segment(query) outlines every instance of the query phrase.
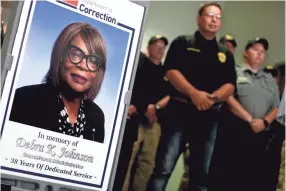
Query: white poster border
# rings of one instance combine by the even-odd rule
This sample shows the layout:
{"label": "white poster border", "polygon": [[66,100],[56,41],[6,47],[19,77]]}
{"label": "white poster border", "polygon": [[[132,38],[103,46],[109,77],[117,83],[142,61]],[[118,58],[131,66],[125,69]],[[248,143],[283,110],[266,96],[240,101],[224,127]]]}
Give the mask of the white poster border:
{"label": "white poster border", "polygon": [[[22,53],[24,53],[19,50],[26,46],[24,45],[27,40],[28,34],[25,34],[30,27],[36,2],[35,0],[33,1],[25,1],[20,21],[18,31],[14,45],[12,54],[15,56],[14,62],[12,68],[7,77],[2,97],[1,104],[1,118],[4,119],[6,116],[8,107],[2,106],[9,103],[14,99],[8,99],[11,95],[13,88],[10,86],[14,84],[13,76],[14,78],[18,70],[17,65],[21,63]],[[125,80],[122,86],[118,97],[117,98],[119,102],[118,105],[117,111],[115,115],[114,122],[118,119],[118,116],[123,116],[124,109],[125,105],[123,102],[124,98],[124,92],[128,91],[130,81],[133,68],[132,65],[135,57],[139,39],[139,35],[145,12],[144,8],[142,5],[143,11],[141,18],[141,25],[136,27],[137,31],[133,28],[121,23],[117,24],[120,29],[127,31],[131,34],[129,39],[127,51],[127,56],[125,59],[125,64],[126,64],[124,73],[121,77],[121,80]],[[115,151],[118,140],[122,119],[120,119],[114,123],[113,129],[108,148],[107,160],[105,164],[105,168],[102,180],[100,185],[81,185],[82,188],[90,189],[91,188],[102,188],[102,190],[107,189],[108,182],[112,169],[112,165],[114,161]],[[47,177],[41,178],[37,176],[36,174],[28,174],[18,169],[13,169],[5,167],[1,165],[1,169],[2,173],[6,173],[11,175],[22,176],[23,172],[26,175],[23,177],[35,178],[36,175],[39,180],[48,181]],[[5,120],[2,120],[1,131],[1,141],[2,139],[2,132],[3,134]],[[59,177],[56,177],[53,182],[62,184],[64,181],[59,180]],[[79,187],[79,183],[70,183],[66,182],[66,185],[75,186]],[[141,6],[131,2],[127,2],[133,4],[137,6]],[[113,139],[114,134],[118,135]],[[5,113],[2,112],[5,107]],[[1,148],[5,145],[1,144]],[[63,5],[57,4],[60,6],[65,6]],[[54,3],[55,1],[49,1]],[[55,3],[60,3],[58,1]]]}

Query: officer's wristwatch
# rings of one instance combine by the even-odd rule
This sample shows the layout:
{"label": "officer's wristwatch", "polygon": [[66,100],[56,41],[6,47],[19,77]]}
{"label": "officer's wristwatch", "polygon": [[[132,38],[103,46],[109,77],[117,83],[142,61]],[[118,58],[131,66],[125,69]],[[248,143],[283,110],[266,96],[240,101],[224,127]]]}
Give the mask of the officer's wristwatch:
{"label": "officer's wristwatch", "polygon": [[263,120],[265,128],[267,129],[268,128],[270,124],[269,123],[266,119],[263,118],[262,120]]}
{"label": "officer's wristwatch", "polygon": [[212,98],[215,103],[219,102],[219,100],[215,94],[211,94]]}
{"label": "officer's wristwatch", "polygon": [[161,108],[161,107],[157,102],[155,105],[155,109],[158,110],[162,109]]}

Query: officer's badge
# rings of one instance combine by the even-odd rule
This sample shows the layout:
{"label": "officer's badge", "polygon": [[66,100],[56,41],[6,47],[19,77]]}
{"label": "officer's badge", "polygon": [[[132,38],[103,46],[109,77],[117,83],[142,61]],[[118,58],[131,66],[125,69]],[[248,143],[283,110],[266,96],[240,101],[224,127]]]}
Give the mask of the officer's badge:
{"label": "officer's badge", "polygon": [[225,53],[221,52],[218,52],[218,58],[221,63],[225,63],[226,59],[226,57]]}
{"label": "officer's badge", "polygon": [[168,81],[168,79],[165,75],[164,77],[164,81]]}

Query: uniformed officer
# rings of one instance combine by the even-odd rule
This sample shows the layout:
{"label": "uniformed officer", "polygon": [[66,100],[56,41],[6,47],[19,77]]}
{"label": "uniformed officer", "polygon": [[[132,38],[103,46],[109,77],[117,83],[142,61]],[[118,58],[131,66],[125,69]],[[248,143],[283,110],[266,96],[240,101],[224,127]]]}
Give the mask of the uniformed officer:
{"label": "uniformed officer", "polygon": [[[188,177],[188,173],[189,165],[188,167],[189,155],[189,144],[186,144],[186,147],[184,153],[184,159],[185,173],[183,174],[179,190],[182,191],[185,189],[187,189],[187,186],[189,181]],[[228,34],[226,34],[220,38],[219,42],[225,46],[233,55],[234,57],[236,51],[237,43],[235,39],[232,35]],[[222,170],[218,167],[217,171],[221,171]],[[218,174],[214,175],[219,179]],[[219,181],[214,180],[217,182]]]}
{"label": "uniformed officer", "polygon": [[197,17],[198,29],[194,35],[184,36],[177,37],[172,43],[168,51],[165,63],[167,77],[172,85],[170,91],[171,99],[165,110],[167,118],[166,124],[162,128],[164,132],[161,137],[157,152],[155,169],[148,184],[147,191],[161,191],[165,190],[168,180],[183,149],[186,143],[189,142],[191,148],[189,164],[190,164],[190,179],[189,190],[194,191],[207,191],[209,187],[209,173],[213,150],[216,137],[216,130],[220,107],[229,96],[233,94],[235,87],[236,76],[233,56],[224,46],[217,42],[216,38],[216,34],[221,25],[222,11],[220,5],[216,3],[211,2],[203,5],[199,8]]}
{"label": "uniformed officer", "polygon": [[[231,165],[231,172],[225,176],[231,177],[226,182],[230,181],[230,185],[236,185],[230,189],[233,190],[242,191],[254,191],[252,190],[266,191],[267,173],[264,172],[267,164],[265,160],[265,148],[267,140],[265,138],[265,132],[270,126],[277,114],[279,103],[279,93],[277,84],[270,74],[266,73],[260,68],[264,61],[265,53],[268,49],[269,44],[267,40],[263,38],[256,38],[247,42],[243,56],[244,56],[245,62],[243,66],[237,68],[237,96],[231,96],[228,100],[228,105],[235,116],[231,121],[228,128],[233,132],[233,136],[230,136],[229,142],[225,143],[231,147],[232,153],[228,153],[233,157],[233,161]],[[231,146],[231,142],[235,144]]]}
{"label": "uniformed officer", "polygon": [[[285,141],[284,139],[281,150],[281,155],[279,173],[277,188],[277,191],[285,191]],[[276,118],[279,123],[285,127],[285,90],[282,95],[282,100],[280,104],[278,113]]]}
{"label": "uniformed officer", "polygon": [[229,50],[230,50],[233,55],[234,55],[236,50],[237,44],[235,38],[229,34],[227,34],[222,37],[221,38],[219,41],[221,43]]}
{"label": "uniformed officer", "polygon": [[[284,140],[285,140],[285,125],[280,123],[278,120],[274,120],[271,125],[271,128],[268,132],[270,139],[269,137],[269,142],[267,146],[267,162],[272,165],[267,169],[267,172],[266,172],[269,176],[268,180],[269,190],[275,190],[279,177],[278,178],[281,160],[281,152]],[[285,74],[285,68],[281,70],[280,68],[282,63],[283,66],[283,62],[279,62],[272,65],[269,65],[265,66],[263,70],[267,73],[270,73],[277,83],[279,90],[280,90],[281,85],[281,81],[283,83],[283,71]],[[281,98],[283,93],[284,89],[281,88],[281,91],[279,91],[280,95]],[[281,103],[285,102],[281,100]]]}
{"label": "uniformed officer", "polygon": [[[268,168],[267,174],[269,174],[269,185],[271,190],[275,190],[277,183],[279,179],[279,170],[281,166],[281,149],[283,152],[283,143],[285,140],[285,124],[281,122],[277,119],[272,122],[270,132],[269,130],[269,135],[271,138],[268,145],[268,151],[267,149],[268,159],[268,163],[272,165]],[[265,67],[267,72],[271,72],[271,74],[276,77],[274,77],[278,85],[280,97],[281,104],[280,105],[284,103],[286,101],[282,97],[284,91],[285,83],[285,65],[284,61],[280,61],[280,62],[274,64],[274,66],[271,65],[269,69],[268,66]],[[279,111],[278,114],[279,116]]]}
{"label": "uniformed officer", "polygon": [[143,59],[142,60],[141,67],[137,69],[132,98],[134,98],[138,101],[132,104],[137,107],[137,111],[143,115],[143,119],[139,125],[137,144],[142,146],[140,150],[134,148],[133,152],[136,159],[134,167],[134,175],[131,175],[131,185],[133,190],[138,191],[145,191],[147,186],[148,181],[152,173],[155,163],[155,157],[161,134],[161,128],[162,118],[161,111],[167,104],[169,100],[169,97],[166,92],[164,86],[166,86],[166,81],[164,80],[165,70],[162,64],[162,59],[165,54],[166,47],[168,44],[167,38],[161,35],[154,35],[149,41],[147,49],[147,54],[142,55]]}
{"label": "uniformed officer", "polygon": [[[164,79],[165,71],[164,67],[162,65],[162,59],[165,53],[166,46],[168,45],[168,39],[161,35],[155,35],[150,38],[147,49],[147,54],[141,52],[140,55],[134,83],[131,101],[128,111],[128,118],[125,129],[115,180],[113,188],[114,191],[120,190],[124,191],[129,189],[138,191],[143,190],[145,191],[147,183],[155,165],[155,158],[157,147],[161,133],[160,123],[162,122],[161,115],[162,109],[167,105],[169,98],[164,87],[166,83]],[[140,151],[141,144],[142,146]]]}

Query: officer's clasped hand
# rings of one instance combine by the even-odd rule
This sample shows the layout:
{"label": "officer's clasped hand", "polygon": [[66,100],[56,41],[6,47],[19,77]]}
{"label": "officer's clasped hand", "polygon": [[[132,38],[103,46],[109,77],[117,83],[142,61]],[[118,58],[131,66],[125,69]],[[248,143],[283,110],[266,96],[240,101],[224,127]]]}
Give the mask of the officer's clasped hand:
{"label": "officer's clasped hand", "polygon": [[203,91],[197,90],[195,90],[193,94],[192,93],[191,98],[193,102],[196,106],[199,111],[205,111],[209,109],[214,105],[214,101],[211,95],[211,94],[208,93]]}
{"label": "officer's clasped hand", "polygon": [[265,128],[265,127],[264,123],[262,119],[253,119],[250,124],[251,128],[252,128],[253,132],[258,133],[264,130]]}

